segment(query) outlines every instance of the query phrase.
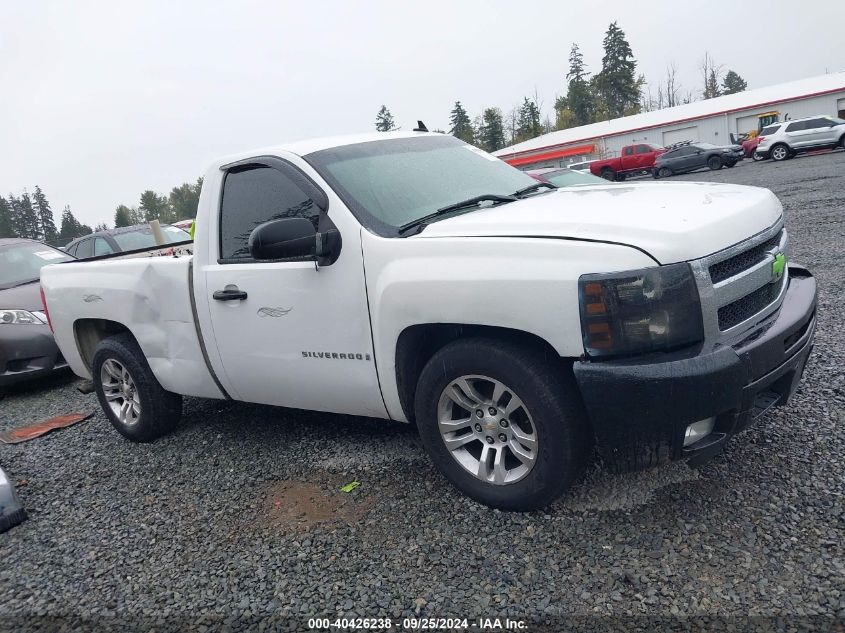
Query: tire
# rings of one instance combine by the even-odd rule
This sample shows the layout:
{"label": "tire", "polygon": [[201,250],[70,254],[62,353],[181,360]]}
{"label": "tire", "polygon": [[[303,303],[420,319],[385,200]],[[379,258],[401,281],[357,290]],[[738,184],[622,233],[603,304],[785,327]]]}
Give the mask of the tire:
{"label": "tire", "polygon": [[732,168],[736,166],[737,162],[738,161],[733,160],[726,162],[726,168]]}
{"label": "tire", "polygon": [[789,158],[791,153],[787,145],[781,143],[773,146],[770,152],[770,155],[773,161],[780,162]]}
{"label": "tire", "polygon": [[752,153],[752,158],[755,162],[759,162],[764,160],[767,158],[759,152],[755,150],[753,154]]}
{"label": "tire", "polygon": [[[547,359],[542,348],[485,338],[470,338],[452,342],[436,353],[420,374],[415,397],[416,422],[424,445],[436,467],[459,491],[483,504],[506,511],[529,511],[546,507],[571,486],[586,462],[592,440],[572,373]],[[496,401],[494,388],[497,383],[503,388]],[[453,449],[447,447],[447,440],[458,441]],[[456,392],[451,389],[466,380]],[[458,425],[446,426],[456,418]],[[458,395],[452,399],[446,392]],[[467,406],[455,404],[458,399]]]}
{"label": "tire", "polygon": [[672,176],[673,173],[671,169],[667,167],[661,167],[657,172],[658,177],[661,178],[666,178]]}
{"label": "tire", "polygon": [[845,149],[845,134],[840,138],[839,145],[842,149]]}
{"label": "tire", "polygon": [[721,159],[717,156],[711,156],[707,161],[707,165],[710,170],[719,170],[723,168],[723,163]]}
{"label": "tire", "polygon": [[170,432],[176,427],[182,412],[182,397],[163,389],[153,374],[143,353],[135,339],[128,332],[107,338],[100,342],[95,352],[92,365],[92,372],[95,391],[104,413],[116,430],[125,437],[135,442],[150,442]]}
{"label": "tire", "polygon": [[619,182],[624,182],[626,179],[626,174],[617,174],[615,178],[616,181]]}
{"label": "tire", "polygon": [[616,178],[615,172],[609,168],[605,168],[600,173],[601,177],[609,181],[614,181]]}

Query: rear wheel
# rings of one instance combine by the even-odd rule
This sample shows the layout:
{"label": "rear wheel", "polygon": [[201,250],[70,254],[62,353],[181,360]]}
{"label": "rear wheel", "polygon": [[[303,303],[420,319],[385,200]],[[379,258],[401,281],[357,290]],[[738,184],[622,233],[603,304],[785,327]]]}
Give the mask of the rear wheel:
{"label": "rear wheel", "polygon": [[710,170],[718,170],[722,168],[723,164],[721,159],[717,156],[713,156],[708,159],[707,164]]}
{"label": "rear wheel", "polygon": [[417,425],[425,447],[440,472],[460,491],[483,504],[504,510],[527,511],[545,507],[565,491],[578,475],[589,452],[589,433],[572,375],[544,357],[543,350],[491,339],[474,338],[454,341],[436,353],[423,370],[418,383],[415,401]]}
{"label": "rear wheel", "polygon": [[182,396],[163,390],[151,370],[142,351],[131,334],[120,334],[103,340],[97,347],[92,364],[92,372],[95,390],[103,411],[116,430],[129,439],[136,442],[149,442],[173,430],[181,417],[182,407]]}
{"label": "rear wheel", "polygon": [[789,149],[786,145],[782,144],[778,144],[773,147],[771,151],[771,157],[774,161],[779,162],[785,160],[790,157],[790,153]]}
{"label": "rear wheel", "polygon": [[600,173],[601,177],[607,180],[611,181],[615,181],[615,173],[612,169],[608,168],[604,168]]}

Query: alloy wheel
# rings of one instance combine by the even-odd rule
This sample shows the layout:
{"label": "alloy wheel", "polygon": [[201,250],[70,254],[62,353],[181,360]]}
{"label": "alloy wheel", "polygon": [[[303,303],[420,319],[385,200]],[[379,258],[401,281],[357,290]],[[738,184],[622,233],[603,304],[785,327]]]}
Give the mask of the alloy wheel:
{"label": "alloy wheel", "polygon": [[132,376],[123,364],[112,358],[103,361],[100,372],[100,380],[105,398],[109,407],[116,418],[124,425],[131,426],[137,423],[141,414],[141,406],[139,394]]}
{"label": "alloy wheel", "polygon": [[482,481],[496,485],[510,484],[525,478],[535,465],[539,448],[537,431],[527,407],[512,389],[496,379],[479,375],[465,375],[454,380],[443,390],[438,403],[438,425],[442,439],[453,458],[468,472]]}

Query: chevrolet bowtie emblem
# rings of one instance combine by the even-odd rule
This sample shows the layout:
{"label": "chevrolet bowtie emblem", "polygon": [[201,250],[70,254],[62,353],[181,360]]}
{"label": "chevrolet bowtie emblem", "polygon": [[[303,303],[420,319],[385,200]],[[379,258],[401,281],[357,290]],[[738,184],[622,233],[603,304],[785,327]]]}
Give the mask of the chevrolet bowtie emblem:
{"label": "chevrolet bowtie emblem", "polygon": [[786,258],[783,252],[777,252],[774,256],[774,260],[772,264],[772,282],[776,282],[783,278],[786,267]]}

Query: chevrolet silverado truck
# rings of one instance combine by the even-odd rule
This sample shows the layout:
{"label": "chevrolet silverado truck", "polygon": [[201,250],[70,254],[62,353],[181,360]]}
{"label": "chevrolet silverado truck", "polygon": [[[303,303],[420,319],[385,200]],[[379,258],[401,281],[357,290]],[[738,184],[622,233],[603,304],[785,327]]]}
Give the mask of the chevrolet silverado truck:
{"label": "chevrolet silverado truck", "polygon": [[624,181],[628,175],[651,174],[657,156],[664,153],[667,149],[649,144],[641,143],[623,147],[618,157],[594,161],[589,164],[589,169],[592,174],[611,181]]}
{"label": "chevrolet silverado truck", "polygon": [[414,423],[434,464],[463,494],[506,511],[545,507],[573,483],[596,445],[604,460],[618,470],[642,468],[671,459],[706,459],[771,406],[784,404],[796,388],[813,345],[817,286],[811,272],[791,262],[781,204],[769,190],[720,184],[670,183],[602,184],[563,188],[538,181],[480,150],[442,133],[399,132],[305,141],[218,160],[204,175],[193,256],[67,263],[45,268],[41,278],[45,309],[64,357],[77,375],[92,379],[101,406],[116,430],[133,441],[149,441],[173,430],[182,412],[182,396],[225,399]]}

